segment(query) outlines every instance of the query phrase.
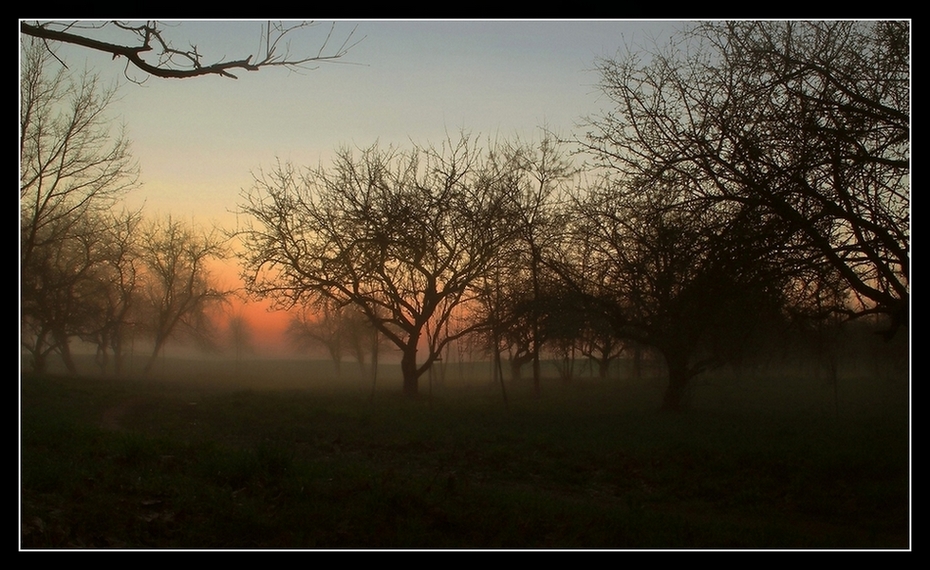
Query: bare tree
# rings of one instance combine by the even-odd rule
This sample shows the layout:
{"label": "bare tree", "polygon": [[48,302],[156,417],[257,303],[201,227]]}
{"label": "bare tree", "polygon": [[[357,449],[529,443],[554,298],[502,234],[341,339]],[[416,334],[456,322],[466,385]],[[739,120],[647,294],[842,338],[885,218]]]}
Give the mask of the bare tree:
{"label": "bare tree", "polygon": [[540,323],[544,310],[545,260],[550,251],[560,247],[559,240],[566,223],[564,213],[559,210],[567,185],[573,181],[575,170],[555,136],[547,131],[537,143],[514,142],[506,144],[491,156],[497,171],[502,173],[502,183],[508,186],[515,201],[512,222],[515,236],[500,253],[482,288],[485,315],[496,327],[494,344],[499,351],[503,340],[511,352],[511,365],[515,378],[525,362],[532,362],[534,394],[538,397],[541,392],[540,354],[544,340]]}
{"label": "bare tree", "polygon": [[542,342],[540,327],[543,251],[556,245],[564,220],[555,209],[565,182],[571,180],[573,169],[552,136],[545,136],[537,148],[528,148],[523,153],[522,183],[519,184],[521,241],[528,264],[535,309],[532,313],[532,336],[533,378],[535,394],[540,396],[540,354]]}
{"label": "bare tree", "polygon": [[[269,174],[260,174],[240,207],[253,220],[244,233],[244,279],[252,293],[272,298],[285,307],[323,296],[363,312],[380,334],[400,349],[405,395],[416,396],[419,379],[441,355],[443,347],[481,325],[452,323],[457,309],[474,303],[474,285],[487,271],[502,245],[513,237],[512,219],[514,198],[507,185],[500,183],[504,173],[494,169],[467,136],[438,148],[415,148],[408,153],[371,147],[357,156],[351,150],[340,150],[333,166],[299,173],[290,165],[280,165]],[[426,352],[422,360],[417,356],[421,347]]]}
{"label": "bare tree", "polygon": [[53,247],[45,246],[34,250],[28,266],[23,267],[21,287],[22,346],[31,354],[33,369],[38,372],[46,371],[47,357],[54,352],[58,352],[71,375],[78,372],[70,351],[70,339],[87,331],[90,322],[96,322],[100,280],[97,274],[100,268],[97,252],[101,226],[98,216],[86,216],[74,222],[68,220],[68,237],[56,241]]}
{"label": "bare tree", "polygon": [[597,365],[598,377],[603,380],[608,377],[612,364],[622,356],[626,349],[626,345],[613,329],[612,323],[600,313],[593,311],[586,307],[583,314],[584,322],[578,342],[578,350],[593,363]]}
{"label": "bare tree", "polygon": [[115,373],[121,373],[126,341],[133,332],[139,285],[139,265],[136,253],[135,232],[141,218],[139,211],[117,212],[87,214],[75,222],[68,222],[69,230],[67,237],[56,242],[54,248],[47,245],[36,249],[22,281],[28,294],[22,295],[24,345],[31,354],[36,371],[44,371],[47,355],[54,351],[61,355],[69,372],[78,373],[70,352],[70,340],[76,336],[97,346],[96,361],[103,373],[108,371],[112,354]]}
{"label": "bare tree", "polygon": [[84,340],[94,343],[97,347],[95,359],[102,372],[107,373],[112,353],[115,374],[119,375],[123,369],[126,344],[136,332],[142,275],[139,253],[139,229],[142,219],[141,211],[109,212],[100,228],[97,245],[97,270],[94,275],[95,281],[95,295],[87,301],[93,308],[88,324],[81,336]]}
{"label": "bare tree", "polygon": [[679,204],[673,192],[630,184],[626,187],[608,186],[591,189],[578,204],[577,237],[587,249],[585,265],[562,270],[567,282],[612,322],[611,327],[617,337],[655,348],[666,360],[669,382],[662,407],[674,411],[682,409],[693,377],[726,362],[732,348],[754,324],[780,309],[790,274],[785,273],[781,253],[793,234],[781,220],[752,209],[710,209]]}
{"label": "bare tree", "polygon": [[111,207],[136,184],[138,170],[121,131],[115,131],[106,112],[114,92],[102,87],[97,77],[89,74],[73,75],[62,69],[52,72],[48,68],[50,56],[36,41],[24,41],[22,46],[20,92],[20,295],[22,317],[21,339],[37,370],[44,370],[47,355],[54,351],[61,353],[69,369],[75,371],[68,346],[68,338],[86,332],[88,299],[101,259],[98,244],[109,227],[106,221]]}
{"label": "bare tree", "polygon": [[601,60],[602,90],[615,106],[590,122],[591,129],[583,143],[602,166],[630,179],[660,181],[673,176],[682,183],[676,188],[658,183],[650,192],[669,188],[679,193],[680,203],[708,209],[722,203],[762,209],[794,227],[796,256],[787,264],[810,263],[828,266],[841,275],[856,301],[837,308],[850,316],[878,313],[890,316],[889,336],[906,322],[909,310],[910,220],[910,24],[906,21],[742,21],[701,23],[674,37],[669,47],[658,46],[651,53]]}
{"label": "bare tree", "polygon": [[145,269],[145,304],[148,315],[146,322],[154,341],[153,351],[144,368],[144,372],[149,372],[166,342],[181,329],[195,335],[208,327],[208,310],[211,306],[224,301],[232,293],[219,288],[211,276],[208,265],[211,261],[223,259],[227,256],[226,242],[215,232],[198,233],[196,229],[170,217],[153,221],[145,228],[140,246],[140,259]]}
{"label": "bare tree", "polygon": [[126,77],[132,80],[128,70],[132,67],[152,76],[179,79],[211,75],[216,75],[235,79],[234,70],[257,71],[264,68],[281,67],[293,70],[312,69],[315,64],[342,59],[358,41],[353,40],[354,29],[340,42],[334,44],[335,23],[329,26],[317,49],[296,55],[291,52],[291,40],[302,31],[315,27],[318,23],[310,22],[278,23],[268,22],[261,27],[259,52],[240,59],[223,60],[207,63],[196,45],[178,49],[167,36],[166,29],[172,25],[156,21],[135,22],[131,21],[111,21],[99,22],[77,21],[60,22],[56,21],[35,22],[20,21],[21,33],[43,40],[51,53],[55,42],[75,45],[110,54],[116,59],[121,57],[126,59]]}
{"label": "bare tree", "polygon": [[20,89],[20,188],[22,265],[28,267],[35,250],[66,239],[72,225],[91,213],[105,211],[137,184],[138,168],[129,151],[129,144],[121,131],[115,132],[106,111],[114,96],[114,90],[104,88],[96,75],[74,76],[61,69],[56,72],[48,71],[49,56],[35,41],[26,41],[23,47]]}
{"label": "bare tree", "polygon": [[341,377],[343,356],[347,351],[354,357],[360,368],[362,377],[365,377],[365,365],[366,357],[376,339],[376,334],[369,321],[368,317],[351,306],[340,306],[328,298],[322,298],[312,305],[303,307],[291,317],[286,333],[295,348],[304,350],[319,346],[324,347],[332,360],[336,370],[337,377]]}
{"label": "bare tree", "polygon": [[490,349],[495,371],[503,385],[501,354],[507,352],[511,379],[515,381],[521,380],[523,367],[533,361],[533,314],[532,289],[523,271],[518,255],[512,255],[509,247],[500,253],[488,275],[482,278],[480,285],[477,289],[480,309],[473,313],[473,318],[486,324],[480,334],[480,346],[482,350]]}
{"label": "bare tree", "polygon": [[231,347],[234,353],[236,369],[237,375],[239,371],[243,355],[247,354],[251,354],[255,352],[254,338],[253,326],[243,313],[241,306],[228,315],[226,323],[226,339],[227,347]]}

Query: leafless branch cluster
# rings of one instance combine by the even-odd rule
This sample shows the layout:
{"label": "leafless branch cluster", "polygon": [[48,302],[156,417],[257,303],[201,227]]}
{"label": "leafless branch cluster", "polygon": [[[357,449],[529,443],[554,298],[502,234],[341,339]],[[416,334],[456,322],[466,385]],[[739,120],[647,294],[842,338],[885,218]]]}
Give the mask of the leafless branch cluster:
{"label": "leafless branch cluster", "polygon": [[75,337],[97,346],[97,362],[105,371],[111,359],[118,374],[129,339],[138,332],[155,338],[154,358],[167,338],[186,325],[190,331],[202,329],[206,306],[226,295],[212,284],[204,263],[223,254],[220,240],[212,236],[199,236],[174,220],[163,225],[143,224],[141,211],[119,209],[121,199],[137,185],[138,169],[122,131],[112,128],[107,112],[114,91],[104,88],[94,74],[71,75],[65,68],[49,69],[50,53],[32,40],[24,45],[21,81],[20,156],[20,262],[21,342],[37,371],[44,371],[50,354],[59,353],[69,371],[77,372],[69,347]]}
{"label": "leafless branch cluster", "polygon": [[[137,23],[125,21],[111,21],[101,24],[84,24],[80,22],[33,22],[21,21],[20,25],[21,33],[43,40],[50,51],[54,42],[71,44],[111,54],[114,59],[121,57],[126,59],[126,77],[132,79],[129,72],[132,66],[154,77],[182,79],[210,75],[216,75],[236,79],[235,70],[256,71],[264,68],[281,67],[293,70],[311,70],[314,64],[336,61],[344,57],[360,40],[354,39],[354,29],[337,45],[333,40],[336,24],[332,24],[318,47],[298,54],[292,51],[292,39],[302,31],[318,25],[314,22],[300,22],[293,24],[267,22],[262,28],[259,52],[240,58],[205,63],[203,55],[197,46],[192,44],[187,48],[177,48],[166,36],[163,23],[156,21]],[[110,29],[124,32],[132,39],[121,43],[100,39],[99,31]]]}
{"label": "leafless branch cluster", "polygon": [[[576,353],[597,361],[602,376],[623,351],[647,347],[662,360],[670,381],[663,404],[672,411],[683,407],[692,378],[727,362],[739,362],[752,342],[771,340],[771,328],[877,314],[886,318],[888,338],[908,324],[910,289],[910,30],[907,22],[743,22],[695,23],[669,45],[598,62],[603,89],[613,108],[588,120],[588,133],[574,144],[594,165],[584,179],[551,135],[537,144],[493,143],[483,148],[468,134],[433,147],[340,149],[331,165],[305,169],[286,163],[258,173],[239,207],[249,221],[242,232],[242,278],[251,294],[276,301],[278,307],[313,309],[292,322],[292,334],[326,343],[337,366],[344,346],[353,345],[361,365],[363,332],[375,331],[370,353],[375,360],[380,338],[400,351],[405,393],[416,396],[419,380],[453,342],[468,335],[489,350],[500,373],[502,354],[508,353],[514,379],[530,361],[538,396],[542,350],[555,361],[565,382],[573,378]],[[24,328],[29,327],[35,357],[56,348],[66,357],[67,341],[91,321],[98,339],[120,336],[89,316],[118,314],[133,293],[148,299],[157,351],[179,322],[196,325],[204,306],[226,296],[210,283],[204,261],[226,254],[222,242],[170,220],[147,227],[134,215],[104,216],[117,198],[135,183],[136,172],[123,137],[111,134],[101,114],[111,97],[90,75],[71,83],[63,70],[56,76],[23,74],[21,126],[21,195]],[[311,23],[264,25],[259,56],[205,65],[197,47],[174,49],[157,22],[105,24],[139,40],[135,48],[92,40],[82,24],[22,24],[24,33],[46,41],[64,41],[106,51],[155,76],[181,78],[276,66],[294,69],[342,57],[352,45],[348,39],[328,53],[333,28],[316,54],[293,58],[288,39]],[[47,49],[26,53],[27,69],[50,58]],[[141,59],[148,51],[158,55],[154,64]],[[147,282],[144,296],[133,283]]]}
{"label": "leafless branch cluster", "polygon": [[[406,392],[416,394],[418,378],[428,370],[449,343],[485,325],[478,320],[458,321],[459,313],[477,305],[476,284],[523,229],[518,208],[522,186],[514,185],[516,170],[522,166],[513,156],[499,159],[464,136],[441,146],[418,148],[406,152],[374,146],[357,154],[348,149],[340,152],[332,167],[302,171],[286,164],[257,176],[253,188],[244,195],[243,211],[253,222],[242,235],[245,246],[243,279],[255,294],[274,298],[286,306],[322,297],[362,312],[381,335],[400,349]],[[416,356],[423,340],[426,356]]]}

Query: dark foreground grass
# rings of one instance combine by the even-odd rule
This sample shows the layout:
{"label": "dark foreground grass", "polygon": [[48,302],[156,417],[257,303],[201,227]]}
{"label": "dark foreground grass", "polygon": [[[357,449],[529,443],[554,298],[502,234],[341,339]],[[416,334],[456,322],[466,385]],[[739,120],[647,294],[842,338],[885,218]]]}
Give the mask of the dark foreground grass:
{"label": "dark foreground grass", "polygon": [[598,384],[550,389],[540,401],[514,392],[508,412],[494,389],[449,391],[413,402],[382,392],[373,401],[353,390],[226,390],[194,384],[26,376],[22,380],[21,487],[21,544],[23,548],[253,549],[276,548],[379,549],[407,548],[554,549],[720,548],[909,549],[909,465],[907,413],[879,413],[839,418],[798,409],[780,411],[696,410],[680,415],[662,414],[616,385]]}

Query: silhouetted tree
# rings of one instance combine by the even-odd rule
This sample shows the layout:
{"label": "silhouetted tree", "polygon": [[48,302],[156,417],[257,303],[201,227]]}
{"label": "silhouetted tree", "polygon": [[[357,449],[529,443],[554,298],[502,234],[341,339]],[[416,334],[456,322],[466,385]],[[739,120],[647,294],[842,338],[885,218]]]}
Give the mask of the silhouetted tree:
{"label": "silhouetted tree", "polygon": [[336,24],[330,25],[318,48],[296,55],[291,52],[291,41],[300,31],[316,26],[315,22],[274,23],[268,22],[261,28],[259,52],[240,59],[221,60],[206,64],[197,46],[189,43],[189,48],[175,48],[165,31],[173,25],[155,21],[20,21],[20,32],[41,40],[51,53],[55,43],[70,44],[110,54],[114,59],[125,58],[127,79],[131,67],[151,76],[180,79],[209,75],[216,75],[235,79],[234,70],[257,71],[264,68],[283,67],[292,70],[306,70],[321,62],[338,60],[346,55],[353,45],[353,29],[337,47],[330,47]]}
{"label": "silhouetted tree", "polygon": [[[604,312],[599,299],[606,294],[606,289],[610,283],[612,267],[604,262],[603,256],[597,254],[603,245],[600,239],[586,239],[587,232],[597,226],[588,226],[589,220],[583,221],[586,214],[578,210],[576,202],[573,219],[568,226],[575,232],[571,239],[565,240],[557,252],[549,261],[550,270],[561,278],[554,285],[565,300],[562,304],[574,311],[575,344],[580,353],[597,365],[598,375],[602,380],[607,377],[611,364],[620,357],[627,345],[636,345],[631,339],[621,337],[616,329],[616,323]],[[568,278],[566,287],[565,277],[572,274],[584,277],[579,279]],[[576,232],[581,227],[586,229],[580,233]],[[572,268],[566,272],[564,268]]]}
{"label": "silhouetted tree", "polygon": [[243,354],[251,354],[255,353],[254,334],[251,324],[240,308],[229,315],[226,325],[226,340],[234,353],[237,373],[238,373]]}
{"label": "silhouetted tree", "polygon": [[510,368],[510,375],[513,380],[520,380],[522,368],[533,360],[533,328],[530,307],[532,303],[532,289],[521,256],[514,252],[515,241],[500,251],[494,265],[480,281],[476,289],[479,308],[472,313],[472,319],[485,325],[475,333],[481,350],[489,350],[496,370],[503,380],[501,353],[507,352]]}
{"label": "silhouetted tree", "polygon": [[509,350],[512,376],[518,379],[523,365],[532,361],[534,394],[540,396],[540,354],[544,341],[540,323],[546,275],[545,262],[549,251],[557,248],[566,222],[565,215],[560,209],[567,185],[572,182],[576,171],[554,135],[545,132],[539,142],[527,143],[518,140],[504,145],[490,156],[502,174],[501,183],[509,187],[514,199],[513,218],[510,222],[515,231],[515,238],[501,250],[482,288],[484,313],[477,318],[492,322],[497,350]]}
{"label": "silhouetted tree", "polygon": [[680,185],[656,184],[648,192],[677,191],[676,204],[696,208],[715,208],[722,204],[761,210],[793,226],[793,256],[784,258],[790,269],[800,264],[824,264],[840,275],[858,302],[838,307],[849,316],[880,312],[892,316],[889,336],[907,321],[909,302],[910,23],[906,21],[740,21],[698,23],[647,54],[637,53],[600,61],[601,88],[614,107],[592,120],[584,145],[600,165],[629,179],[659,182],[673,176]]}
{"label": "silhouetted tree", "polygon": [[[287,307],[323,296],[363,312],[380,334],[400,349],[405,394],[416,396],[419,378],[440,356],[444,346],[474,330],[484,323],[452,323],[458,307],[474,303],[473,286],[485,275],[502,245],[513,237],[512,216],[514,197],[501,178],[507,173],[498,171],[467,136],[438,148],[415,148],[408,153],[371,147],[357,155],[348,149],[339,152],[332,167],[298,172],[290,165],[280,165],[270,173],[257,176],[253,188],[244,195],[243,211],[252,219],[244,233],[243,277],[250,291]],[[419,348],[425,348],[425,358],[418,359]]]}
{"label": "silhouetted tree", "polygon": [[793,235],[779,220],[750,209],[708,209],[683,205],[674,199],[674,191],[656,191],[633,184],[617,186],[610,183],[590,190],[578,204],[577,239],[584,242],[587,253],[584,266],[562,270],[567,282],[610,320],[616,336],[655,348],[666,360],[669,378],[663,408],[676,411],[682,408],[691,378],[726,362],[728,349],[741,338],[727,331],[746,329],[764,315],[780,309],[788,276],[784,273],[779,252]]}
{"label": "silhouetted tree", "polygon": [[62,69],[52,72],[48,68],[51,55],[35,41],[27,40],[22,43],[20,86],[20,286],[22,345],[31,354],[35,369],[44,371],[47,355],[58,350],[71,372],[75,371],[68,346],[69,337],[86,332],[88,300],[100,261],[98,243],[107,227],[107,212],[136,182],[138,171],[121,132],[113,129],[106,112],[114,93],[102,87],[97,77],[89,74],[73,75]]}
{"label": "silhouetted tree", "polygon": [[124,349],[136,331],[143,276],[139,256],[139,229],[142,219],[141,211],[124,211],[107,215],[99,231],[96,254],[98,267],[94,275],[94,294],[86,301],[91,309],[88,321],[81,335],[84,340],[94,343],[97,347],[95,359],[102,372],[107,373],[112,353],[114,370],[118,376],[122,371],[125,358]]}
{"label": "silhouetted tree", "polygon": [[574,380],[577,356],[580,352],[579,346],[586,326],[586,313],[583,299],[570,289],[561,288],[555,289],[550,286],[543,297],[538,300],[537,305],[540,321],[541,338],[543,342],[556,357],[556,367],[563,382],[568,383]]}
{"label": "silhouetted tree", "polygon": [[377,336],[367,317],[352,306],[339,306],[330,299],[322,298],[312,305],[303,307],[291,317],[286,333],[294,347],[303,350],[319,346],[326,349],[335,366],[337,376],[341,376],[341,365],[343,356],[348,351],[358,364],[363,378],[365,374],[366,355],[371,351]]}
{"label": "silhouetted tree", "polygon": [[34,371],[45,372],[48,356],[53,352],[59,353],[68,371],[74,375],[78,372],[70,351],[70,339],[86,332],[97,317],[97,306],[100,299],[98,274],[101,265],[96,255],[100,233],[99,216],[85,216],[78,222],[68,222],[69,227],[67,239],[56,240],[55,247],[42,247],[34,249],[29,265],[23,268],[21,301],[23,346],[31,354]]}
{"label": "silhouetted tree", "polygon": [[579,351],[593,363],[597,366],[598,377],[603,380],[607,378],[612,364],[624,354],[626,346],[622,339],[615,333],[612,322],[601,313],[597,311],[593,311],[586,305],[585,309],[583,326],[580,337],[577,341]]}
{"label": "silhouetted tree", "polygon": [[230,295],[230,291],[220,290],[209,272],[208,264],[212,261],[224,259],[227,254],[225,241],[214,232],[199,234],[196,229],[169,217],[153,221],[144,229],[139,248],[141,261],[145,269],[145,308],[147,315],[145,323],[153,338],[154,344],[153,350],[144,368],[144,372],[149,372],[168,339],[178,332],[180,326],[186,332],[195,334],[208,328],[208,309],[213,305],[222,302]]}

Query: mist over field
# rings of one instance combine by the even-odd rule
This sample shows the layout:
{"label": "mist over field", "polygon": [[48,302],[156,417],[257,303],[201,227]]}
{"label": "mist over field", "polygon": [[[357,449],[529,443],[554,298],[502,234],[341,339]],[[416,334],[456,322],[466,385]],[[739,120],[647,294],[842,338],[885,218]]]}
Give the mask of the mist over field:
{"label": "mist over field", "polygon": [[[685,413],[658,412],[666,382],[663,367],[642,361],[637,377],[631,361],[619,361],[605,380],[580,366],[575,377],[565,382],[555,361],[544,362],[541,396],[536,396],[531,378],[505,380],[506,400],[488,362],[449,361],[427,378],[416,401],[402,395],[402,374],[398,362],[380,364],[376,386],[349,361],[338,376],[331,360],[302,358],[165,358],[147,376],[115,377],[23,376],[23,546],[27,548],[218,549],[508,549],[902,549],[910,547],[909,375],[899,347],[892,353],[846,360],[833,378],[812,362],[792,362],[709,375],[693,386]],[[90,370],[92,357],[80,360]]]}
{"label": "mist over field", "polygon": [[[688,411],[716,410],[737,413],[768,408],[775,412],[808,412],[820,416],[892,414],[907,418],[909,411],[910,369],[909,337],[900,337],[888,343],[868,328],[854,328],[836,340],[836,345],[826,352],[819,352],[817,346],[800,344],[751,357],[744,362],[723,366],[700,377],[689,392]],[[252,350],[236,358],[234,348],[205,351],[180,344],[169,345],[148,375],[142,373],[143,358],[130,357],[123,375],[101,374],[89,347],[75,349],[81,375],[91,378],[109,378],[134,385],[166,382],[186,387],[226,391],[260,390],[269,391],[292,390],[327,393],[338,392],[369,400],[373,393],[389,399],[402,391],[401,353],[387,349],[380,352],[377,373],[373,379],[370,358],[361,364],[350,358],[343,358],[338,365],[327,356],[325,346],[266,353]],[[572,361],[550,357],[543,360],[544,393],[551,396],[596,389],[609,389],[621,405],[632,404],[646,410],[658,410],[669,373],[658,356],[644,349],[637,364],[632,353],[611,363],[606,379],[600,378],[597,363],[581,356]],[[422,398],[446,401],[477,395],[488,397],[492,406],[503,405],[500,381],[493,362],[480,352],[455,346],[423,376]],[[523,366],[520,377],[515,379],[509,366],[503,370],[505,390],[514,397],[532,398],[533,390],[529,364]],[[59,361],[48,368],[51,374],[68,373]],[[143,343],[139,348],[142,355],[147,353]]]}
{"label": "mist over field", "polygon": [[20,20],[20,204],[19,275],[20,547],[27,549],[655,549],[908,549],[912,547],[910,226],[911,23],[881,20],[639,20],[71,21]]}

